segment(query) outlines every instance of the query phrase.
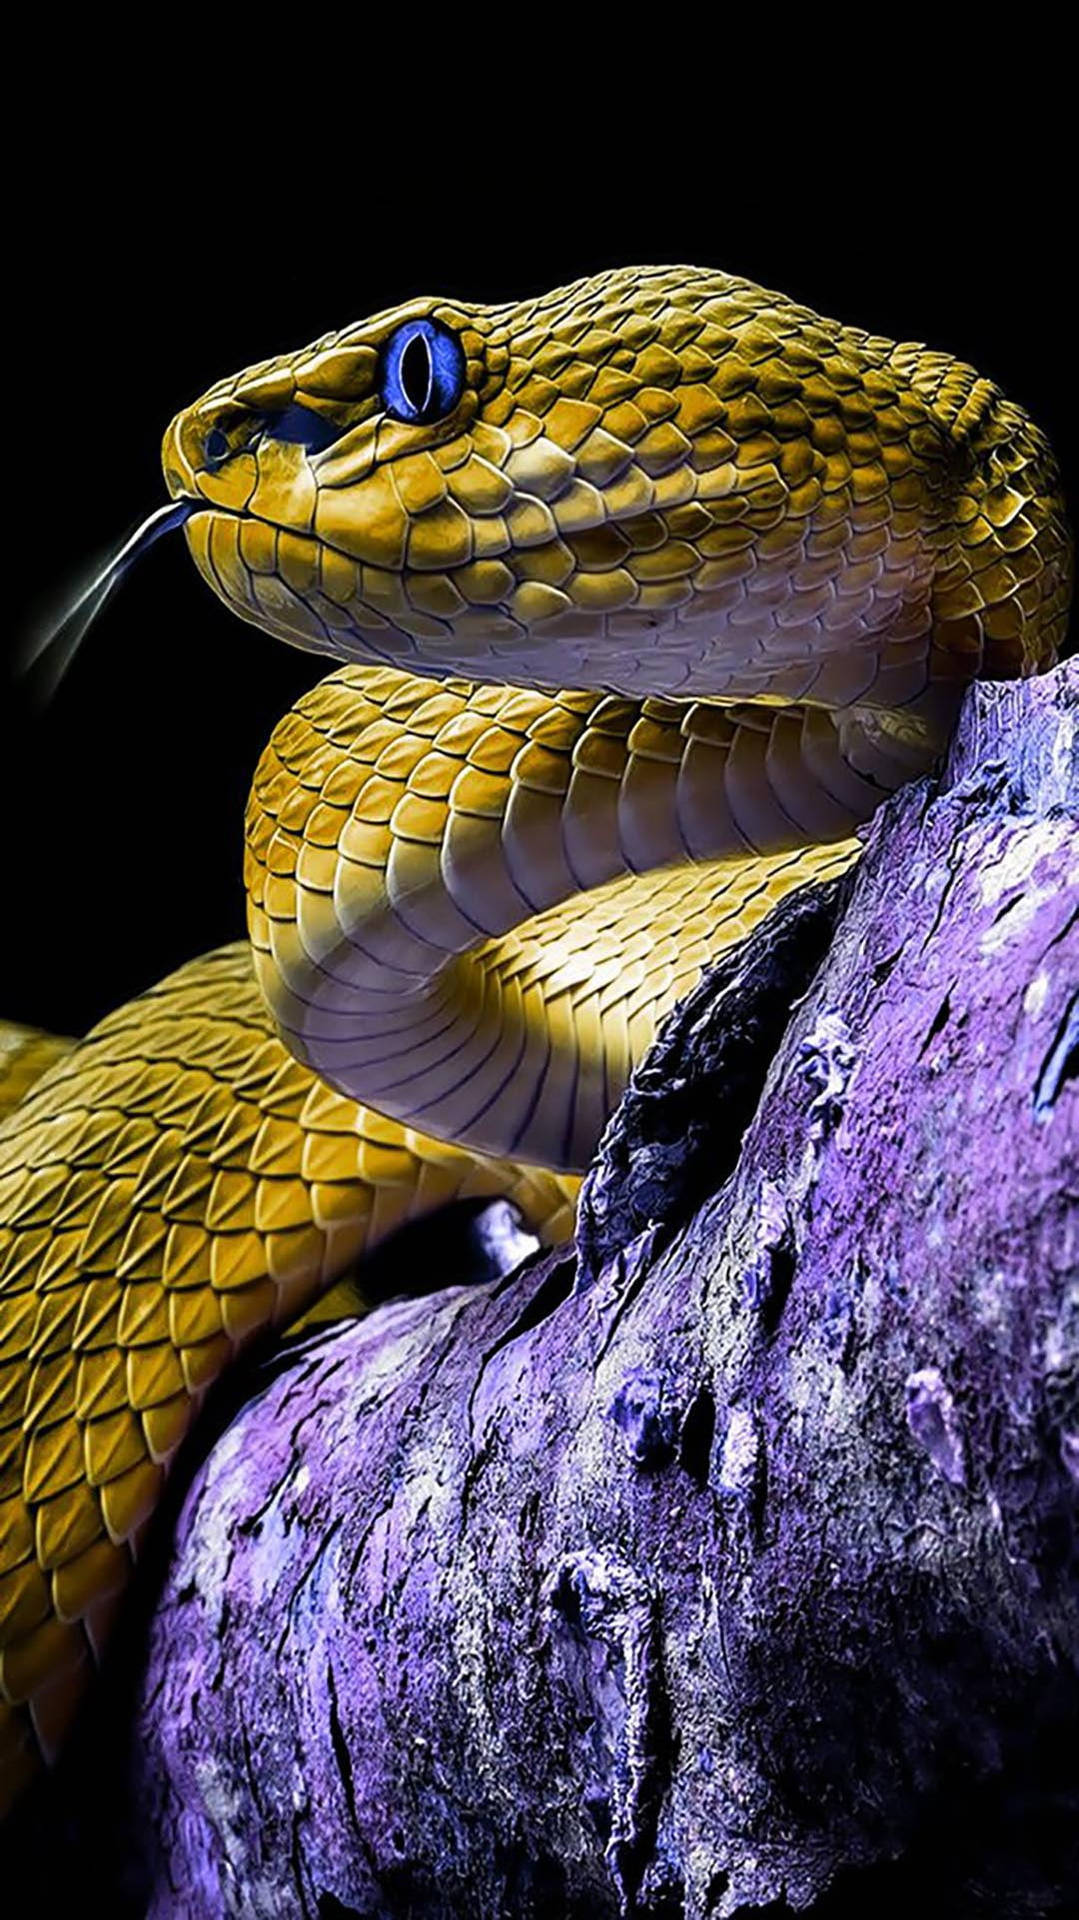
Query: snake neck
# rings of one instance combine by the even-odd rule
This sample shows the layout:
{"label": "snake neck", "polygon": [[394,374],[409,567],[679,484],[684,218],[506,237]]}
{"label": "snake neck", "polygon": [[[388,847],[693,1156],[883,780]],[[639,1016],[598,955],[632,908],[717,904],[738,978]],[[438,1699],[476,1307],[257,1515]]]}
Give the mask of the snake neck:
{"label": "snake neck", "polygon": [[1064,512],[1059,470],[1048,440],[1023,409],[966,363],[916,345],[902,343],[894,348],[890,364],[923,403],[943,442],[950,475],[948,514],[932,595],[934,642],[939,655],[954,666],[966,661],[965,679],[975,672],[1004,679],[1045,670],[1065,651],[1073,572],[1073,540]]}

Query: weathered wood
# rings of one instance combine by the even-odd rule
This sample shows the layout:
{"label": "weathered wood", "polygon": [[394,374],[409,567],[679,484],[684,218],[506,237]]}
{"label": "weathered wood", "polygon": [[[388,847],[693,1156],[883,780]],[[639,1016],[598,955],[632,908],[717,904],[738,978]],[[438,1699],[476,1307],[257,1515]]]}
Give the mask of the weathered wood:
{"label": "weathered wood", "polygon": [[[192,1483],[152,1625],[138,1714],[134,1806],[156,1841],[154,1915],[703,1916],[796,1911],[867,1913],[890,1885],[933,1913],[1063,1914],[1079,1883],[1079,778],[1074,665],[1037,682],[973,690],[943,780],[907,788],[878,815],[853,884],[797,903],[740,960],[741,995],[722,971],[676,1014],[607,1134],[582,1216],[583,1261],[555,1256],[491,1284],[393,1304],[310,1345],[235,1417]],[[753,1001],[759,1092],[731,1031]]]}

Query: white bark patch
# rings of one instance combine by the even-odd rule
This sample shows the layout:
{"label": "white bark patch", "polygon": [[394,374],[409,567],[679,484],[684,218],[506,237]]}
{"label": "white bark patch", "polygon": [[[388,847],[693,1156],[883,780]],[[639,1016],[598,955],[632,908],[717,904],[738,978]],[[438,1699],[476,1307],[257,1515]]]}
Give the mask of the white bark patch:
{"label": "white bark patch", "polygon": [[[1062,818],[1050,818],[1034,822],[1013,833],[999,860],[985,868],[979,876],[980,895],[987,906],[997,905],[1009,891],[1019,896],[1003,909],[981,939],[980,950],[987,957],[1001,952],[1006,945],[1025,934],[1044,905],[1059,894],[1061,883],[1059,866],[1050,881],[1039,885],[1034,876],[1041,861],[1052,855],[1074,835],[1074,826]],[[1079,861],[1078,857],[1075,866],[1064,878],[1067,886],[1079,879]]]}
{"label": "white bark patch", "polygon": [[1045,1005],[1050,985],[1049,973],[1042,966],[1031,979],[1023,998],[1023,1009],[1026,1016],[1033,1021],[1037,1021],[1040,1017]]}

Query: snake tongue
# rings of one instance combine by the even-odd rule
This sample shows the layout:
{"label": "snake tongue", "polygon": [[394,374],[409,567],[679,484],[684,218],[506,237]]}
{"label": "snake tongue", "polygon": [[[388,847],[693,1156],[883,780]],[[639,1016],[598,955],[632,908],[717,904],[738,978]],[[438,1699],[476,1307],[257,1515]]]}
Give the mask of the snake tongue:
{"label": "snake tongue", "polygon": [[191,499],[168,502],[142,522],[59,615],[31,638],[19,662],[23,676],[31,676],[43,699],[48,699],[55,691],[89,629],[111,593],[138,559],[163,535],[180,526],[205,503]]}

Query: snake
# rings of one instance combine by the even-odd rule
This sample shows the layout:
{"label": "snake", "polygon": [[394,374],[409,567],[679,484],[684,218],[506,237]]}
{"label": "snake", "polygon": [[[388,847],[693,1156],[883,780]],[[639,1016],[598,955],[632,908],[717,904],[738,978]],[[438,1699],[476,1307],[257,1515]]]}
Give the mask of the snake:
{"label": "snake", "polygon": [[545,1244],[572,1233],[576,1193],[605,1123],[663,1015],[791,889],[849,867],[864,824],[889,793],[937,764],[970,680],[1040,672],[1063,648],[1071,589],[1071,545],[1053,453],[1025,410],[952,354],[878,337],[711,267],[612,270],[505,306],[421,297],[222,380],[169,424],[161,453],[167,498],[106,578],[97,599],[153,537],[179,527],[202,578],[241,619],[335,664],[277,725],[253,775],[243,844],[249,938],[185,965],[75,1041],[12,1026],[0,1030],[0,1803],[5,1811],[63,1748],[116,1623],[171,1466],[214,1382],[257,1340],[342,1306],[341,1289],[365,1253],[406,1222],[458,1199],[505,1198]]}

